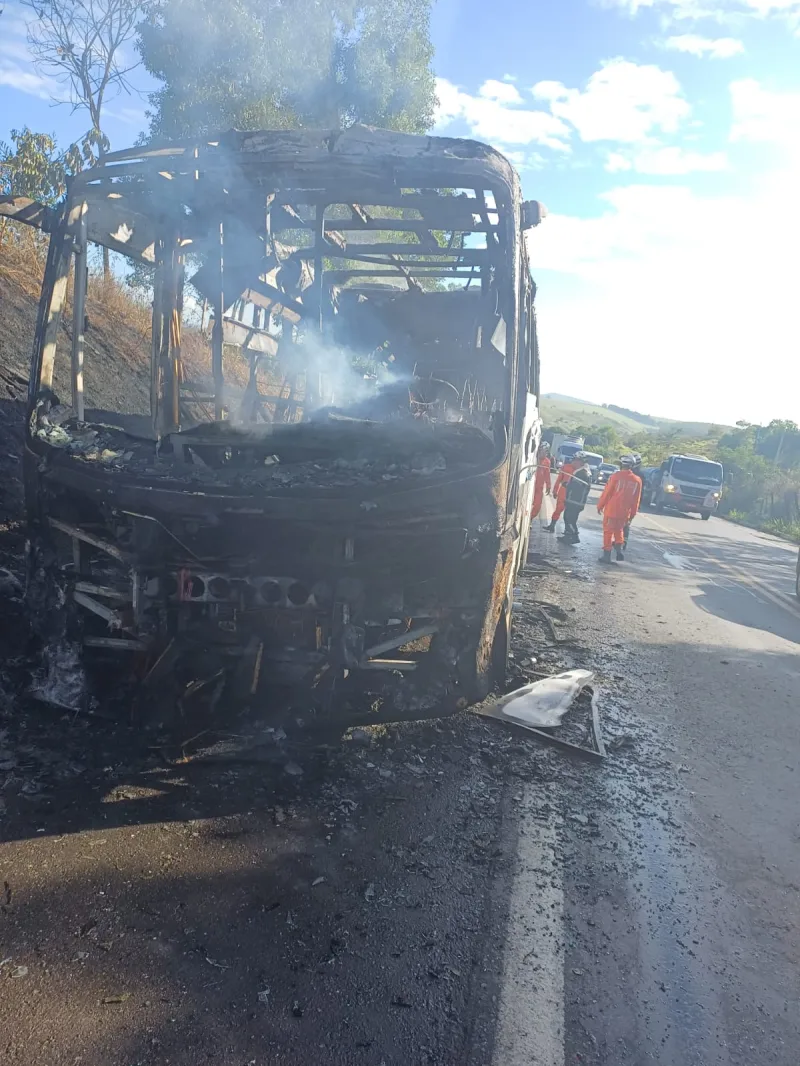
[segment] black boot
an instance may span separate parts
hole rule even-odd
[[[612,564],[611,550],[604,550],[599,558],[599,562],[606,564]]]
[[[623,547],[616,545],[616,561],[624,561],[625,557]]]
[[[551,520],[549,524],[543,527],[544,531],[549,532],[554,532],[556,528],[556,520]]]

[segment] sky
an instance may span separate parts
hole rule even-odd
[[[529,237],[528,248],[536,283],[543,389],[677,419],[767,422],[775,417],[800,421],[800,345],[797,326],[800,243],[800,0],[493,0],[435,0],[432,23],[438,103],[434,133],[486,140],[508,155],[520,171],[524,194],[547,205],[549,216]],[[0,21],[0,141],[24,124],[67,142],[84,132],[86,120],[63,103],[63,89],[34,70],[27,52],[23,9],[8,1]],[[114,148],[127,147],[145,126],[147,79],[138,76],[139,95],[117,97],[109,103],[108,132]]]

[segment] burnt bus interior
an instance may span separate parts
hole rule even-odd
[[[517,177],[502,155],[474,142],[402,135],[356,127],[343,133],[230,133],[205,143],[115,152],[73,180],[63,212],[54,218],[32,367],[26,481],[31,529],[29,599],[45,641],[68,641],[94,661],[128,665],[138,685],[179,701],[221,687],[247,700],[273,681],[302,685],[330,704],[358,690],[373,710],[414,715],[474,698],[487,674],[509,566],[516,484],[509,464],[525,462],[519,439],[527,396],[538,391],[533,297],[520,230],[539,222],[539,204],[520,204]],[[113,368],[93,365],[85,305],[91,246],[104,245],[144,273],[152,295],[151,331],[113,409],[95,403],[93,382]]]

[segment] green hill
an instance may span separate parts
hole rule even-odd
[[[546,395],[541,398],[541,412],[545,426],[559,425],[569,430],[578,426],[598,428],[610,425],[622,433],[640,433],[648,427],[628,416],[622,415],[601,406],[566,397]]]
[[[541,410],[545,426],[562,426],[566,431],[580,426],[598,428],[611,425],[619,432],[625,434],[639,434],[643,432],[662,433],[674,432],[681,436],[696,438],[706,436],[713,423],[705,422],[689,422],[647,415],[614,406],[602,406],[559,394],[545,394],[541,400]]]

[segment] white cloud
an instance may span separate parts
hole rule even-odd
[[[23,93],[45,99],[51,99],[50,88],[46,80],[34,72],[28,64],[26,68],[0,51],[0,84],[19,91]]]
[[[672,20],[690,20],[713,19],[721,23],[729,22],[737,16],[748,16],[762,18],[775,16],[787,18],[794,23],[800,18],[800,0],[600,0],[602,6],[619,9],[633,16],[646,9],[651,9],[662,13]]]
[[[693,55],[699,58],[725,59],[743,54],[745,50],[743,43],[737,39],[729,37],[717,38],[708,38],[692,34],[684,34],[670,37],[665,41],[664,45],[667,49]]]
[[[499,81],[491,79],[483,83],[479,90],[479,95],[485,99],[496,101],[500,103],[515,105],[519,105],[523,103],[522,97],[515,86],[506,81]]]
[[[110,106],[106,108],[104,112],[106,119],[112,119],[126,125],[135,126],[141,129],[146,121],[146,113],[144,109],[140,107],[123,106],[123,107]]]
[[[748,13],[752,13],[760,17],[765,17],[776,14],[786,14],[790,15],[800,13],[800,0],[728,0],[727,4],[724,0],[717,0],[717,6],[723,9],[742,10]]]
[[[777,92],[766,89],[755,79],[749,78],[732,82],[730,87],[732,110],[731,141],[771,142],[782,147],[788,153],[800,156],[800,92]]]
[[[570,123],[584,142],[611,141],[632,143],[644,141],[655,132],[675,132],[681,121],[690,115],[690,107],[682,95],[680,86],[674,75],[653,65],[640,65],[620,58],[609,61],[589,79],[584,91],[568,88],[559,82],[548,81],[538,83],[532,90],[534,97],[548,102],[553,115]]]
[[[3,13],[0,23],[0,86],[5,86],[42,99],[49,99],[51,95],[50,85],[46,79],[37,74],[33,66],[26,39],[26,26],[20,10],[11,4]]]
[[[687,187],[671,185],[631,185],[614,189],[601,198],[602,214],[589,219],[553,213],[529,237],[529,250],[537,283],[545,390],[575,391],[580,381],[580,394],[663,415],[732,422],[741,417],[764,421],[776,416],[800,419],[800,364],[796,357],[796,284],[793,257],[800,240],[799,162],[770,175],[740,195],[700,195]]]
[[[6,5],[3,9],[3,32],[2,43],[5,43],[11,37],[16,37],[25,40],[27,31],[25,19],[21,8],[12,3]]]
[[[665,176],[683,176],[691,173],[724,171],[728,166],[728,159],[726,153],[720,151],[707,153],[689,151],[678,146],[663,146],[642,149],[633,153],[627,153],[620,151],[608,153],[605,168],[607,172],[614,173],[629,171],[642,175]]]
[[[668,11],[674,18],[707,17],[716,8],[727,6],[728,0],[670,0],[600,0],[601,6],[622,10],[626,13],[635,16],[642,10],[649,9],[658,9]]]
[[[504,154],[520,173],[527,171],[541,170],[548,165],[548,160],[540,153],[536,151],[513,149],[505,149]]]
[[[515,102],[507,98],[499,100],[495,94],[500,90],[516,89],[497,81],[484,82],[476,95],[472,95],[445,79],[439,78],[436,84],[438,103],[435,122],[436,129],[441,132],[454,123],[466,124],[472,136],[496,145],[518,145],[537,144],[563,151],[568,150],[569,128],[558,118],[546,111],[514,106]]]

